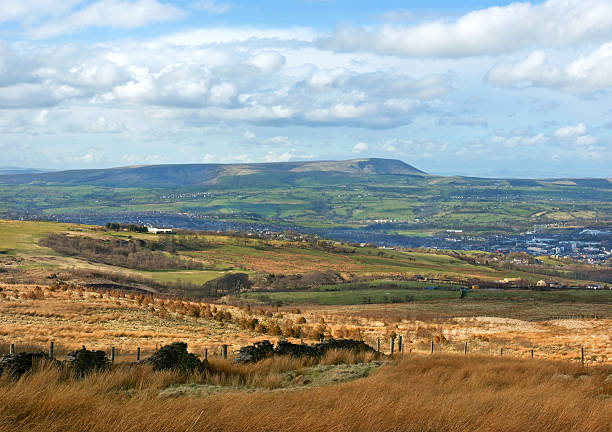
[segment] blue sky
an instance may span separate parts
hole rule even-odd
[[[3,0],[0,24],[0,165],[59,169],[92,168],[142,164],[211,162],[220,163],[384,157],[401,159],[431,173],[453,175],[532,177],[612,177],[612,3],[608,0],[550,0],[538,2],[307,0],[286,1],[218,0]]]

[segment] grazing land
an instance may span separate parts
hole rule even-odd
[[[43,222],[0,221],[0,352],[46,350],[52,340],[58,361],[80,346],[116,353],[113,367],[76,379],[61,367],[42,364],[17,379],[6,373],[0,377],[0,430],[44,431],[121,430],[136,431],[249,430],[334,430],[483,431],[544,430],[609,431],[612,420],[612,290],[563,289],[536,291],[532,285],[552,272],[555,260],[530,267],[508,266],[503,255],[365,247],[313,239],[271,240],[249,235],[182,232],[165,236],[117,228]],[[231,359],[240,347],[262,340],[314,343],[321,338],[352,338],[380,348],[385,355],[331,351],[319,359],[274,356],[252,364],[237,365]],[[149,366],[134,364],[138,352],[145,359],[161,346],[177,341],[187,342],[190,351],[203,359],[208,353],[209,368],[204,372],[153,371]],[[599,267],[566,261],[560,282],[586,286],[590,279],[573,279],[581,275],[601,275]],[[229,359],[221,357],[223,344],[229,347]],[[503,279],[526,286],[510,287]]]
[[[609,226],[612,222],[612,183],[607,179],[522,180],[431,176],[401,161],[382,159],[361,159],[347,161],[220,165],[170,165],[7,175],[0,176],[0,215],[57,218],[67,220],[109,220],[131,214],[133,219],[147,215],[149,219],[170,221],[169,216],[180,214],[207,221],[227,221],[268,224],[279,227],[320,229],[337,227],[362,228],[373,224],[388,234],[403,236],[425,236],[458,228],[473,235],[491,235],[523,232],[534,225],[575,226]]]
[[[527,357],[534,348],[537,357],[578,361],[581,346],[586,349],[588,363],[609,363],[612,359],[612,343],[609,329],[612,325],[612,290],[561,289],[544,291],[500,285],[500,279],[521,280],[527,285],[547,277],[541,264],[529,269],[507,268],[488,254],[482,257],[450,251],[392,250],[353,246],[317,240],[267,240],[246,236],[212,233],[180,233],[168,236],[82,225],[41,222],[0,221],[0,332],[5,344],[44,345],[52,340],[69,350],[85,345],[107,349],[111,345],[131,357],[137,347],[148,351],[177,339],[186,341],[198,352],[228,344],[233,349],[263,337],[313,340],[323,337],[353,337],[376,347],[378,338],[386,351],[393,336],[403,336],[406,350],[428,352],[433,339],[436,351],[462,352],[467,341],[469,352],[491,354],[503,349],[507,356]],[[149,270],[129,259],[131,254],[155,254]],[[168,268],[159,271],[155,265],[173,263],[180,268],[186,261],[198,269]],[[559,278],[563,283],[586,285],[589,281]],[[466,289],[476,282],[481,289]],[[80,256],[77,250],[87,251],[87,256]],[[231,285],[247,279],[248,284]]]

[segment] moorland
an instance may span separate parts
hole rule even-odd
[[[5,372],[0,378],[0,430],[63,431],[310,430],[368,431],[387,430],[428,431],[540,431],[544,430],[607,431],[612,423],[612,339],[612,289],[586,290],[587,283],[608,277],[606,264],[591,265],[568,259],[530,260],[518,255],[525,264],[515,264],[516,255],[464,251],[387,248],[329,241],[306,235],[272,239],[251,234],[175,230],[171,235],[150,234],[141,226],[112,224],[107,227],[64,223],[0,220],[0,352],[43,351],[54,341],[54,357],[62,362],[70,351],[83,347],[115,353],[113,365],[78,379],[56,364],[40,363],[19,378]],[[239,347],[264,340],[312,344],[322,338],[352,338],[381,349],[381,356],[333,350],[321,358],[274,356],[252,364],[237,364],[232,361]],[[206,372],[157,371],[134,360],[148,357],[160,347],[176,341],[187,342],[190,352],[209,361]],[[552,277],[569,288],[541,290],[536,281]],[[230,347],[227,359],[222,356],[222,345]]]

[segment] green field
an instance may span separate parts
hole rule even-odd
[[[68,281],[72,274],[96,272],[113,281],[124,280],[145,285],[149,282],[161,284],[179,283],[192,290],[211,280],[236,272],[247,273],[260,293],[245,294],[252,299],[265,294],[269,301],[287,303],[342,304],[383,303],[426,301],[431,298],[458,298],[457,289],[479,283],[492,286],[503,278],[517,278],[533,285],[537,280],[549,277],[534,270],[509,270],[503,267],[486,264],[486,254],[472,252],[395,250],[360,247],[320,240],[300,241],[270,240],[237,236],[229,234],[210,234],[158,236],[154,234],[112,230],[95,226],[46,222],[0,221],[0,280],[22,281],[32,283],[47,283],[59,273]],[[86,257],[43,246],[39,242],[51,233],[96,242],[101,245],[122,240],[123,244],[141,245],[187,241],[191,235],[199,249],[180,249],[161,253],[196,263],[189,267],[141,267],[136,261],[131,267],[124,261],[91,255]],[[270,280],[271,275],[273,280],[299,280],[303,277],[315,278],[290,290],[276,288]],[[485,298],[500,295],[492,291],[469,291],[467,298]],[[331,271],[339,280],[316,282],[317,274],[324,270]],[[590,281],[556,278],[567,285],[584,284]],[[455,291],[430,291],[423,289],[430,285]],[[577,293],[592,298],[602,295],[598,292]],[[429,280],[422,282],[415,281],[415,275],[422,275]],[[530,293],[530,300],[537,301],[539,292]],[[81,278],[76,278],[76,283],[88,283]],[[557,268],[556,261],[551,261],[548,265]],[[566,263],[562,271],[568,266],[570,275],[572,266]]]
[[[530,306],[540,303],[558,303],[601,304],[612,305],[612,290],[598,291],[571,290],[555,291],[513,290],[469,290],[464,298],[460,299],[460,291],[438,290],[386,289],[374,288],[363,290],[325,291],[250,293],[243,294],[244,298],[262,302],[286,305],[346,305],[371,304],[426,302],[448,302],[450,308],[459,303],[467,304],[488,302],[526,304]]]
[[[93,176],[87,171],[45,174],[33,177],[0,176],[0,215],[36,214],[63,217],[76,214],[92,214],[109,221],[118,212],[139,213],[153,211],[213,216],[228,220],[319,228],[342,227],[361,227],[371,224],[373,220],[394,220],[392,224],[378,227],[383,231],[405,235],[430,235],[447,228],[461,228],[467,233],[484,234],[518,232],[534,225],[560,222],[579,225],[612,223],[612,183],[605,179],[574,179],[563,183],[541,180],[489,179],[429,176],[415,171],[405,164],[396,172],[398,161],[372,160],[370,170],[357,170],[350,161],[338,162],[337,172],[322,166],[322,171],[294,171],[294,165],[277,164],[215,167],[215,173],[206,173],[202,179],[185,174],[185,167],[142,167],[143,175],[137,170],[109,170]]]

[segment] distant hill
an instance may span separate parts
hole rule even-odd
[[[0,175],[26,174],[38,174],[42,173],[51,172],[52,170],[39,169],[33,168],[11,167],[0,167]]]
[[[426,176],[424,172],[399,160],[370,158],[340,161],[319,161],[241,164],[176,164],[145,166],[135,166],[104,169],[74,170],[42,173],[38,172],[16,172],[0,173],[0,183],[14,185],[22,184],[70,186],[89,185],[112,187],[185,187],[203,185],[214,185],[220,182],[235,183],[235,177],[247,176],[249,182],[254,181],[263,186],[285,184],[289,186],[300,180],[320,178],[322,173],[332,178],[361,177],[373,175],[411,175]]]

